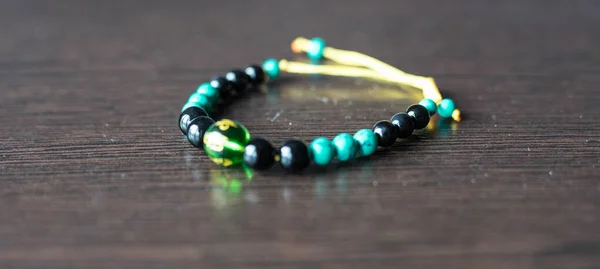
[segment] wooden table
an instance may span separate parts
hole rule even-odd
[[[600,266],[600,129],[600,1],[391,0],[387,1],[173,1],[11,1],[0,2],[0,267],[7,268],[433,268],[596,268]],[[181,105],[198,84],[215,75],[272,57],[294,59],[288,45],[296,36],[322,36],[331,46],[364,52],[410,72],[436,77],[443,93],[453,98],[464,112],[464,121],[458,124],[442,122],[367,159],[321,169],[311,168],[302,175],[284,175],[281,170],[250,174],[238,169],[220,169],[185,141],[175,125]],[[254,135],[268,137],[278,144],[286,138],[310,139],[369,127],[417,102],[395,87],[366,80],[287,76],[282,82],[234,103],[223,115],[244,123]]]

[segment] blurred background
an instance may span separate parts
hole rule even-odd
[[[600,132],[597,86],[600,81],[600,2],[595,0],[495,1],[491,0],[263,1],[178,1],[0,0],[0,268],[383,268],[597,268],[600,264],[599,202]],[[366,53],[410,73],[435,77],[443,95],[453,98],[464,114],[463,123],[435,121],[425,130],[368,159],[321,169],[312,168],[302,175],[286,175],[280,169],[258,174],[244,169],[220,169],[182,138],[175,122],[187,97],[203,82],[217,75],[271,58],[305,60],[305,55],[293,55],[289,45],[298,36],[323,38],[330,46]],[[235,102],[222,116],[243,122],[253,135],[267,137],[278,144],[289,137],[304,140],[367,128],[419,101],[415,94],[369,80],[308,76],[287,76],[264,91]]]

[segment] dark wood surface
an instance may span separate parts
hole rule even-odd
[[[541,268],[600,268],[600,60],[600,1],[497,1],[493,0],[335,1],[16,1],[0,1],[0,268]],[[459,124],[442,123],[366,160],[320,170],[312,168],[299,176],[285,175],[279,170],[250,175],[236,169],[220,169],[182,139],[176,123],[180,107],[195,86],[212,76],[271,57],[293,58],[288,45],[297,36],[322,36],[333,46],[365,52],[410,72],[436,77],[444,94],[456,100],[466,118]],[[267,137],[279,144],[285,138],[309,139],[369,127],[416,102],[393,87],[362,80],[290,76],[267,91],[236,102],[223,116],[243,122],[253,134]]]

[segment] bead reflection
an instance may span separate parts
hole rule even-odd
[[[252,170],[246,167],[239,169],[217,167],[204,174],[201,169],[196,168],[191,171],[195,179],[199,174],[202,181],[208,181],[212,205],[218,209],[224,209],[232,205],[242,202],[253,204],[258,203],[263,195],[271,196],[274,190],[285,204],[293,202],[295,190],[304,192],[305,188],[294,188],[289,184],[298,184],[297,180],[286,180],[276,176],[264,176],[258,181],[252,179],[256,176]],[[373,170],[370,159],[363,162],[353,164],[352,168],[341,165],[335,167],[335,170],[318,172],[303,179],[301,183],[311,185],[315,199],[326,199],[328,195],[340,196],[342,197],[346,195],[351,184],[358,185],[363,186],[371,183],[373,176]],[[355,179],[349,179],[349,175],[356,175]]]

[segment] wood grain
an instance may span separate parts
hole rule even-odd
[[[600,268],[600,116],[598,88],[600,81],[600,4],[596,1],[495,1],[491,0],[421,1],[220,1],[0,1],[0,268],[497,268]],[[408,71],[436,77],[444,93],[456,100],[466,117],[459,125],[440,122],[431,129],[363,161],[310,170],[299,176],[284,175],[280,169],[248,176],[244,171],[218,168],[183,140],[175,124],[181,104],[196,85],[212,76],[271,57],[293,58],[288,43],[297,36],[322,36],[333,46],[365,52]],[[385,119],[416,101],[389,86],[361,80],[290,76],[264,92],[236,101],[223,115],[243,122],[253,134],[267,137],[278,143],[287,138],[310,139],[372,126],[376,120]]]

